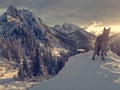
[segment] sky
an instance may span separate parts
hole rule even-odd
[[[26,8],[32,11],[35,15],[40,17],[45,23],[51,25],[60,24],[60,25],[66,22],[67,23],[72,23],[84,28],[88,30],[89,31],[93,30],[96,31],[100,29],[101,31],[103,28],[104,27],[112,27],[110,28],[114,31],[120,31],[120,0],[0,0],[0,13],[2,13],[10,4],[14,5],[18,8]]]

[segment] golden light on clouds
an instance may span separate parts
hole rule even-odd
[[[95,34],[96,35],[98,35],[102,33],[103,29],[105,26],[100,26],[102,27],[92,27],[85,29],[89,32],[91,32]],[[111,35],[118,33],[120,33],[120,25],[115,25],[117,26],[107,26],[106,28],[112,27],[111,28],[111,33],[109,34],[113,34]]]
[[[113,34],[120,33],[120,24],[115,25],[111,25],[107,26],[109,25],[105,25],[101,22],[91,21],[93,22],[90,22],[84,25],[83,25],[82,29],[83,27],[86,31],[96,34],[94,35],[98,35],[102,33],[104,27],[108,28],[111,27],[111,34]]]

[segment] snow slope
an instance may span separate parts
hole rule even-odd
[[[106,61],[103,61],[102,62],[101,57],[96,57],[96,59],[95,61],[91,60],[91,57],[93,52],[89,52],[87,53],[81,54],[74,56],[70,57],[68,62],[67,62],[65,66],[57,76],[48,80],[33,86],[33,87],[30,88],[30,90],[120,90],[120,58],[118,56],[111,52],[108,52],[108,57],[106,57]]]

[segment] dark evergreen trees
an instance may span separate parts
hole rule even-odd
[[[33,76],[40,76],[41,74],[40,62],[40,58],[39,55],[40,57],[39,51],[40,50],[36,49],[36,55],[33,61],[33,69],[32,67],[33,71],[32,69]]]

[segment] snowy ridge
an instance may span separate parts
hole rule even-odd
[[[55,29],[63,32],[68,34],[76,31],[79,31],[83,34],[87,36],[88,36],[88,32],[87,32],[78,26],[73,24],[64,23],[62,26],[58,25],[55,25],[54,27]]]
[[[95,61],[91,60],[91,55],[92,57],[93,52],[86,52],[88,53],[79,54],[75,56],[70,57],[64,68],[60,71],[58,75],[48,80],[46,80],[42,82],[26,82],[28,81],[23,82],[15,81],[14,79],[10,78],[9,79],[5,79],[6,76],[3,76],[3,79],[0,80],[0,90],[27,90],[25,89],[34,90],[119,90],[120,88],[120,60],[119,62],[120,58],[115,54],[112,52],[108,52],[108,57],[106,57],[106,61],[102,61],[101,59],[102,58],[97,56]],[[2,71],[2,67],[0,72],[2,72],[4,73],[2,74],[5,75],[6,73]],[[11,77],[15,74],[10,74],[8,71],[8,75],[11,75]],[[3,64],[1,61],[0,64]],[[28,87],[32,87],[30,88]],[[13,70],[14,72],[14,69]]]
[[[29,89],[32,90],[119,90],[120,88],[120,73],[117,72],[120,72],[120,61],[119,63],[120,58],[118,56],[111,52],[108,53],[108,57],[105,58],[107,59],[106,61],[102,61],[100,57],[96,57],[96,59],[95,61],[91,60],[91,55],[92,57],[93,52],[87,52],[89,53],[79,54],[81,55],[72,56],[67,63],[60,73],[55,77],[49,80],[34,86]],[[115,72],[117,73],[114,73]]]
[[[95,36],[90,33],[87,32],[83,29],[78,26],[77,26],[73,24],[64,23],[63,25],[56,25],[53,27],[54,31],[59,32],[59,36],[61,37],[60,33],[61,34],[65,36],[64,37],[69,39],[74,41],[72,42],[77,45],[74,45],[71,47],[76,46],[77,48],[84,49],[87,51],[91,49],[92,47],[93,49],[93,45],[92,45],[95,39]]]

